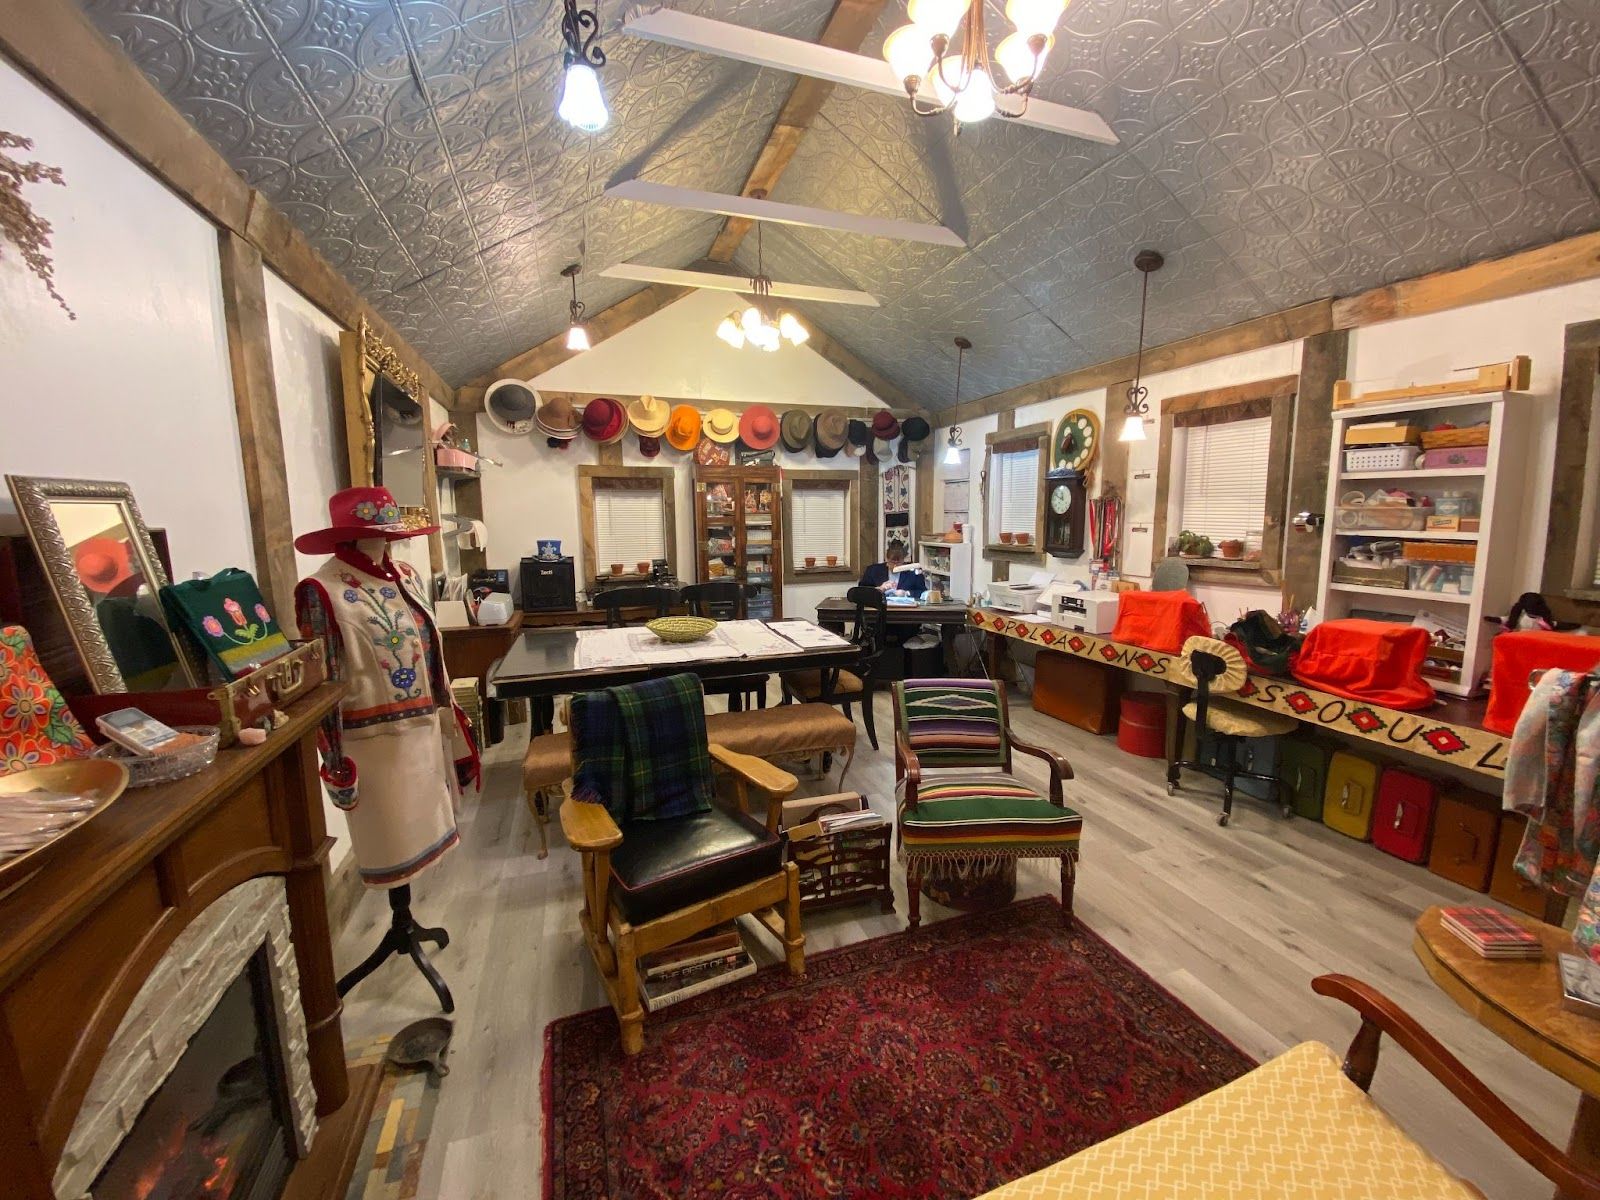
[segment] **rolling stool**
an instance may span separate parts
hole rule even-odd
[[[1241,652],[1221,640],[1193,635],[1186,641],[1180,658],[1173,666],[1173,681],[1195,688],[1195,697],[1181,709],[1184,716],[1212,734],[1217,745],[1218,762],[1211,770],[1221,772],[1225,792],[1218,824],[1227,826],[1231,813],[1235,782],[1239,777],[1273,784],[1282,815],[1289,817],[1293,811],[1277,775],[1240,769],[1239,748],[1245,738],[1270,737],[1294,732],[1296,720],[1260,708],[1220,698],[1237,693],[1248,677]],[[1174,794],[1180,785],[1182,769],[1206,771],[1207,764],[1179,758],[1168,769],[1168,795]]]

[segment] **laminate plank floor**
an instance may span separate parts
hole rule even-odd
[[[1308,990],[1313,975],[1342,971],[1374,984],[1411,1012],[1545,1135],[1564,1146],[1578,1094],[1469,1019],[1427,979],[1410,948],[1412,921],[1430,903],[1474,903],[1480,896],[1307,820],[1279,818],[1276,807],[1241,797],[1228,828],[1216,825],[1220,788],[1203,780],[1168,798],[1162,762],[1125,756],[1114,744],[1035,713],[1014,694],[1011,718],[1023,736],[1065,752],[1076,771],[1066,799],[1086,817],[1074,911],[1087,924],[1259,1061],[1309,1038],[1343,1049],[1357,1027],[1353,1012]],[[461,847],[415,884],[415,911],[425,923],[447,926],[452,944],[434,958],[454,990],[456,1034],[420,1178],[419,1196],[444,1200],[518,1200],[539,1195],[543,1136],[539,1085],[545,1026],[551,1019],[606,1004],[600,982],[578,933],[579,857],[566,848],[553,822],[549,858],[537,859],[537,832],[520,794],[524,725],[487,754],[484,792],[463,806]],[[1372,1094],[1408,1132],[1494,1200],[1547,1196],[1551,1189],[1392,1044],[1383,1054]],[[380,1036],[439,1010],[410,962],[392,960],[345,998],[346,1039]],[[807,917],[807,949],[812,952],[902,930],[906,916],[904,870],[894,865],[897,911],[884,915],[872,904]],[[892,816],[893,751],[870,749],[858,717],[859,748],[845,785],[866,792],[875,809]],[[381,894],[363,895],[336,942],[340,971],[360,960],[381,935],[389,915]],[[1018,896],[1059,893],[1055,862],[1022,862]],[[1044,785],[1040,760],[1018,756],[1020,774]],[[879,695],[876,716],[879,733],[893,729],[888,699]],[[802,795],[836,790],[821,779],[802,781]],[[924,921],[953,915],[924,898]],[[773,943],[761,942],[763,962],[781,960]]]

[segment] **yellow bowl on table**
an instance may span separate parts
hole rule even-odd
[[[663,641],[683,643],[698,641],[709,635],[719,622],[710,618],[687,616],[670,616],[651,620],[646,623],[646,628]]]

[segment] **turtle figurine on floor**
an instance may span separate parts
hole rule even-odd
[[[445,1060],[453,1030],[453,1023],[445,1017],[430,1017],[412,1023],[401,1030],[391,1039],[385,1055],[386,1061],[394,1065],[408,1067],[426,1066],[436,1076],[441,1078],[449,1073],[449,1067]]]

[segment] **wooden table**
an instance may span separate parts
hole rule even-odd
[[[1581,1091],[1568,1150],[1586,1170],[1600,1169],[1600,1020],[1563,1009],[1556,955],[1573,950],[1571,935],[1563,929],[1519,914],[1509,914],[1541,939],[1545,952],[1538,961],[1495,961],[1482,958],[1442,926],[1441,909],[1433,905],[1416,920],[1413,950],[1431,979],[1467,1013],[1527,1057]]]

